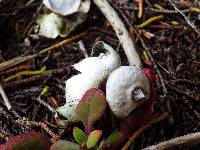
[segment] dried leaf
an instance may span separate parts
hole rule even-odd
[[[87,142],[87,147],[88,149],[93,148],[95,147],[102,135],[102,131],[100,130],[95,130],[89,134]]]
[[[80,146],[78,144],[63,140],[59,140],[61,141],[58,141],[51,146],[50,150],[80,150]]]
[[[79,128],[78,127],[74,127],[73,131],[73,135],[75,139],[76,142],[80,144],[83,144],[87,142],[87,137],[85,133]]]
[[[102,116],[105,110],[107,105],[104,93],[100,90],[95,88],[92,88],[86,92],[83,96],[81,100],[77,106],[76,111],[77,115],[78,115],[80,120],[86,125],[91,125]]]

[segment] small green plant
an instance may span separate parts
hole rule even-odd
[[[95,130],[90,132],[88,136],[79,128],[75,127],[73,130],[73,135],[77,143],[75,143],[68,141],[62,140],[58,141],[52,145],[50,150],[80,150],[85,149],[83,150],[92,149],[102,150],[109,147],[111,145],[115,143],[122,138],[123,134],[120,132],[115,131],[106,139],[101,140],[101,143],[100,140],[101,136],[102,138],[103,131],[99,130]]]
[[[104,94],[101,90],[94,88],[92,88],[86,92],[77,106],[76,111],[77,114],[84,125],[85,129],[85,132],[79,128],[78,127],[74,127],[73,131],[73,135],[76,142],[77,143],[75,143],[68,141],[62,140],[58,141],[52,145],[50,150],[80,150],[95,149],[100,150],[104,149],[112,144],[113,144],[122,138],[122,136],[123,136],[121,132],[113,132],[107,139],[103,139],[100,143],[100,140],[103,134],[103,130],[91,130],[93,129],[93,125],[97,120],[101,118],[105,111],[107,104]]]

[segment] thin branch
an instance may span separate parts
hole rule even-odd
[[[82,40],[81,40],[77,43],[79,47],[79,48],[83,54],[84,54],[85,58],[89,57],[89,56],[86,49],[84,44]]]
[[[6,95],[4,90],[1,84],[0,85],[0,93],[3,99],[8,110],[10,110],[12,107],[9,101],[7,96]]]
[[[141,29],[145,27],[151,23],[155,21],[157,21],[164,18],[164,16],[162,15],[158,15],[160,16],[155,16],[150,18],[141,24],[136,26]]]
[[[164,97],[164,98],[167,97],[168,92],[166,87],[165,84],[164,80],[160,71],[158,68],[157,64],[152,55],[151,54],[150,50],[148,48],[145,43],[143,39],[139,36],[139,39],[148,56],[150,59],[150,60],[153,64],[153,66],[156,71],[158,75],[163,89]]]
[[[178,9],[174,3],[170,0],[168,0],[172,5],[176,11],[180,13],[182,15],[189,26],[194,29],[194,30],[200,37],[200,32],[198,28],[187,18],[189,17],[186,17],[186,16],[182,11]]]
[[[199,143],[200,141],[200,132],[195,132],[197,133],[193,133],[178,137],[174,138],[164,142],[160,143],[156,145],[151,146],[143,149],[144,150],[159,150],[172,149],[172,148],[177,146],[179,145],[188,144]]]
[[[138,18],[141,18],[143,14],[143,2],[144,4],[143,0],[139,0],[138,2],[139,8],[138,14]]]
[[[166,112],[162,114],[157,117],[156,118],[152,120],[148,123],[142,127],[132,134],[132,135],[129,139],[127,143],[125,144],[121,150],[128,150],[129,147],[138,136],[139,138],[139,136],[143,131],[149,127],[153,126],[151,125],[157,123],[165,119],[169,116],[168,113],[167,114]]]
[[[54,115],[57,114],[57,113],[53,107],[52,107],[46,102],[42,100],[41,101],[40,95],[36,100],[41,104],[46,107],[49,111],[53,113]]]
[[[52,137],[51,140],[54,144],[55,141],[58,141],[60,138],[60,136],[56,134],[51,130],[50,130],[48,126],[47,128],[47,125],[42,122],[40,122],[32,121],[27,118],[22,117],[24,118],[16,120],[16,124],[17,123],[21,125],[30,126],[34,126],[41,127],[43,129]]]
[[[176,87],[171,84],[169,83],[171,82],[166,81],[165,82],[170,89],[178,93],[188,97],[189,98],[195,101],[199,102],[200,101],[200,97],[197,93],[196,95],[194,94],[189,90],[183,89]]]
[[[151,11],[156,13],[169,14],[175,14],[180,13],[175,10],[163,9],[163,10],[152,8],[144,8],[145,11]],[[140,8],[132,6],[131,7],[125,6],[120,6],[119,8],[124,10],[128,10],[132,11],[137,10]],[[180,11],[184,13],[192,12],[191,9],[185,9],[183,10]]]
[[[22,56],[17,57],[9,60],[0,64],[0,71],[2,71],[2,70],[7,68],[18,64],[34,58],[40,55],[52,50],[60,47],[64,45],[72,43],[73,41],[78,39],[82,37],[87,35],[89,33],[86,31],[72,37],[59,42],[54,45],[53,45],[42,50],[38,53],[32,55]]]

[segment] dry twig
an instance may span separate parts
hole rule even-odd
[[[198,95],[194,95],[191,91],[183,89],[181,89],[177,87],[173,86],[167,81],[165,82],[170,89],[180,94],[184,95],[193,100],[199,102],[200,100],[200,96]]]
[[[139,36],[139,39],[148,56],[150,59],[150,60],[153,64],[153,66],[156,71],[158,75],[163,89],[164,97],[165,98],[166,97],[168,92],[166,87],[165,84],[164,80],[160,71],[158,68],[157,64],[150,52],[150,51],[146,45],[143,39]]]
[[[178,137],[174,138],[164,142],[160,143],[156,145],[151,146],[143,149],[144,150],[163,150],[175,147],[176,146],[186,144],[191,144],[195,143],[200,142],[200,132],[195,132],[197,133],[193,133]]]
[[[78,39],[88,34],[88,32],[84,32],[67,39],[66,39],[57,43],[56,44],[46,48],[42,50],[38,53],[32,55],[24,56],[20,56],[9,60],[0,64],[0,71],[2,71],[2,70],[7,68],[18,64],[34,58],[40,55],[52,50],[60,47],[64,45],[72,43],[73,41]]]
[[[162,9],[162,10],[149,7],[148,8],[144,8],[145,11],[151,11],[156,13],[169,14],[175,14],[180,13],[174,10],[164,9]],[[140,8],[136,7],[133,6],[131,7],[125,6],[127,7],[123,6],[118,7],[121,9],[128,10],[132,10],[130,11],[137,10]],[[180,11],[184,12],[182,13],[192,12],[191,9],[185,9]]]
[[[1,84],[0,85],[0,93],[3,99],[8,110],[10,110],[12,107],[9,101],[7,96],[6,95],[4,90]]]
[[[189,17],[186,17],[186,16],[182,11],[178,9],[174,3],[170,0],[168,0],[172,5],[176,11],[180,13],[184,18],[189,26],[194,29],[194,30],[200,37],[200,32],[198,28],[187,18]]]
[[[145,27],[151,23],[158,20],[162,19],[165,17],[162,15],[158,15],[160,16],[155,16],[150,18],[141,24],[139,25],[136,26],[141,29]]]
[[[139,0],[138,2],[139,8],[138,14],[138,18],[141,18],[143,14],[143,0]]]
[[[46,131],[52,138],[51,139],[52,142],[54,142],[60,139],[60,136],[56,134],[47,127],[47,125],[42,122],[31,121],[27,118],[24,118],[16,120],[16,124],[17,123],[21,125],[30,126],[35,126],[40,127]]]

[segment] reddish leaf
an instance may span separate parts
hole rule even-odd
[[[48,138],[39,133],[35,132],[26,132],[28,133],[23,133],[23,134],[12,137],[5,143],[1,145],[0,146],[0,150],[49,150],[51,143]]]
[[[106,108],[107,104],[104,93],[100,90],[95,88],[92,88],[86,92],[79,103],[76,109],[76,113],[77,113],[80,119],[84,124],[85,125],[91,125],[100,118],[103,114]]]

